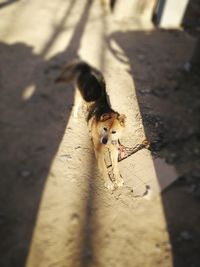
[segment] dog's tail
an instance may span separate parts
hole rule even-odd
[[[73,81],[81,74],[87,73],[89,72],[91,67],[85,62],[78,59],[76,59],[65,65],[61,73],[55,81],[55,83],[67,83]]]
[[[87,63],[83,61],[79,60],[75,60],[65,66],[59,77],[54,81],[57,83],[63,83],[61,82],[67,83],[73,81],[75,81],[76,85],[78,88],[83,98],[86,102],[91,102],[96,101],[102,99],[106,99],[106,87],[104,78],[100,71],[95,68],[91,66]]]

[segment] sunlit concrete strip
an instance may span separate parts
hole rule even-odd
[[[159,193],[177,177],[174,168],[166,164],[161,160],[154,160],[150,152],[144,150],[120,163],[119,166],[123,177],[125,181],[125,185],[121,193],[119,190],[114,197],[119,201],[113,201],[113,196],[108,192],[100,190],[99,194],[95,196],[95,201],[93,204],[96,208],[93,217],[92,235],[93,237],[93,259],[90,266],[121,266],[125,265],[134,267],[133,262],[143,266],[152,266],[155,259],[161,261],[164,256],[169,266],[173,266],[171,249],[164,211],[161,199]],[[112,106],[116,111],[127,114],[127,126],[122,141],[128,146],[133,146],[146,138],[136,94],[135,87],[128,58],[118,44],[113,41],[111,45],[118,57],[114,57],[110,50],[107,43],[102,44],[104,48],[103,55],[103,65],[102,70],[105,76],[108,92]],[[131,29],[140,30],[143,23],[119,25],[110,17],[105,17],[104,35],[109,37],[109,35],[122,27],[124,31]],[[91,48],[87,53],[89,62],[93,63],[92,59],[92,55],[98,53],[97,49],[92,38],[96,33],[93,29],[101,29],[101,25],[90,25],[91,29],[91,42],[89,37],[85,46]],[[151,229],[155,230],[155,243],[165,242],[166,246],[165,251],[160,250],[160,254],[151,239]],[[151,190],[145,198],[142,197],[146,189],[146,185],[149,185]],[[142,29],[151,29],[152,25],[148,24]],[[131,191],[133,198],[133,202],[129,203]],[[154,200],[147,203],[145,199],[151,199],[152,195]],[[158,162],[162,169],[157,169]],[[142,211],[140,210],[139,205],[143,206]],[[109,253],[112,251],[116,253]]]
[[[112,195],[108,192],[98,188],[99,194],[95,195],[93,219],[93,223],[91,227],[93,254],[93,258],[88,266],[113,266],[120,267],[125,265],[130,266],[134,266],[134,261],[136,265],[147,266],[153,266],[155,260],[159,262],[164,258],[168,266],[172,266],[172,254],[166,222],[161,199],[159,193],[162,189],[160,185],[159,177],[151,153],[147,151],[142,151],[118,164],[125,182],[124,188],[117,191]],[[112,107],[119,112],[127,114],[127,125],[122,142],[129,146],[132,146],[146,138],[136,94],[133,78],[130,74],[131,70],[129,60],[122,49],[118,44],[113,42],[111,45],[118,57],[113,56],[107,43],[104,43],[103,60],[103,66],[102,70],[105,76],[108,92]],[[112,18],[107,17],[105,21],[106,22],[105,35],[109,36],[113,32],[120,26],[113,23]],[[149,184],[154,194],[154,201],[147,202],[143,195],[146,184]],[[98,50],[95,46],[88,52],[88,59],[91,62],[93,52]],[[165,242],[165,251],[156,248],[155,243],[160,243]],[[93,28],[97,29],[96,25],[91,26],[91,32],[94,31],[93,36],[91,33],[91,39],[96,33]],[[153,242],[151,238],[151,229],[154,229],[155,237]],[[139,30],[138,25],[130,25],[130,27]],[[91,49],[91,42],[89,37],[88,45]],[[167,174],[163,179],[168,179]],[[129,202],[132,195],[132,203]],[[166,165],[167,170],[171,167]],[[152,25],[148,25],[148,30],[151,26]],[[174,179],[176,176],[170,176]]]
[[[162,202],[159,193],[177,177],[174,169],[162,162],[162,169],[157,170],[157,164],[159,160],[154,160],[150,152],[145,150],[119,163],[120,170],[125,181],[124,189],[113,194],[117,201],[113,201],[113,196],[106,192],[101,192],[96,196],[95,205],[98,206],[94,214],[93,239],[93,260],[91,266],[123,266],[126,264],[128,266],[140,265],[145,266],[153,266],[155,261],[162,261],[163,257],[168,266],[173,266],[172,252]],[[124,52],[114,41],[111,45],[118,57],[115,57],[108,47],[104,50],[104,64],[103,69],[106,80],[109,95],[112,107],[116,110],[127,115],[127,125],[122,142],[131,147],[140,142],[146,137],[138,104],[133,77],[128,73],[132,73],[129,61]],[[107,21],[107,36],[117,29],[115,22],[112,25],[112,19]],[[153,201],[143,202],[147,199],[142,197],[144,193],[147,184],[149,185],[153,194],[148,194],[148,199],[152,199],[151,196],[154,195]],[[156,248],[155,243],[162,243],[166,243],[164,251]],[[152,242],[151,235],[151,229],[154,229],[154,242]],[[130,25],[131,28],[139,29],[138,25]],[[160,179],[164,179],[165,185],[162,187]],[[132,203],[129,202],[132,193]],[[148,29],[152,26],[148,24]],[[101,203],[106,203],[106,205],[101,205]],[[112,251],[116,253],[109,253]]]

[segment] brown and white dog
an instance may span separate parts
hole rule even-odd
[[[113,190],[116,186],[120,187],[124,184],[118,168],[118,152],[117,143],[124,129],[125,125],[126,116],[115,111],[111,108],[107,97],[105,81],[103,76],[100,71],[85,62],[77,60],[65,66],[60,76],[56,80],[56,82],[67,82],[74,81],[76,90],[76,101],[74,109],[74,116],[78,116],[78,111],[80,104],[82,98],[87,106],[87,120],[91,134],[92,140],[94,147],[95,154],[98,164],[99,169],[104,179],[106,188]],[[105,161],[105,155],[109,150],[112,166],[112,177],[109,175]]]

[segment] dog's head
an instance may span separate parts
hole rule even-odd
[[[124,129],[125,125],[126,116],[123,114],[118,114],[117,112],[114,112],[110,113],[106,113],[101,116],[99,121],[98,124],[98,130],[100,138],[100,141],[101,143],[106,145],[118,140],[120,137]]]

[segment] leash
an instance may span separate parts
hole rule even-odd
[[[118,162],[119,162],[125,159],[139,151],[144,148],[148,148],[150,144],[151,143],[147,140],[145,140],[140,144],[139,144],[134,147],[130,148],[123,145],[122,145],[120,141],[118,139],[118,152],[119,150],[118,158]]]
[[[137,145],[131,148],[125,146],[118,140],[112,143],[112,144],[117,146],[118,150],[118,162],[119,162],[127,158],[144,148],[148,148],[150,144],[151,143],[147,140],[144,140],[141,144],[137,144]],[[110,161],[111,164],[107,165],[107,168],[110,168],[112,165],[111,156],[110,158],[110,153],[109,148],[108,150]]]

